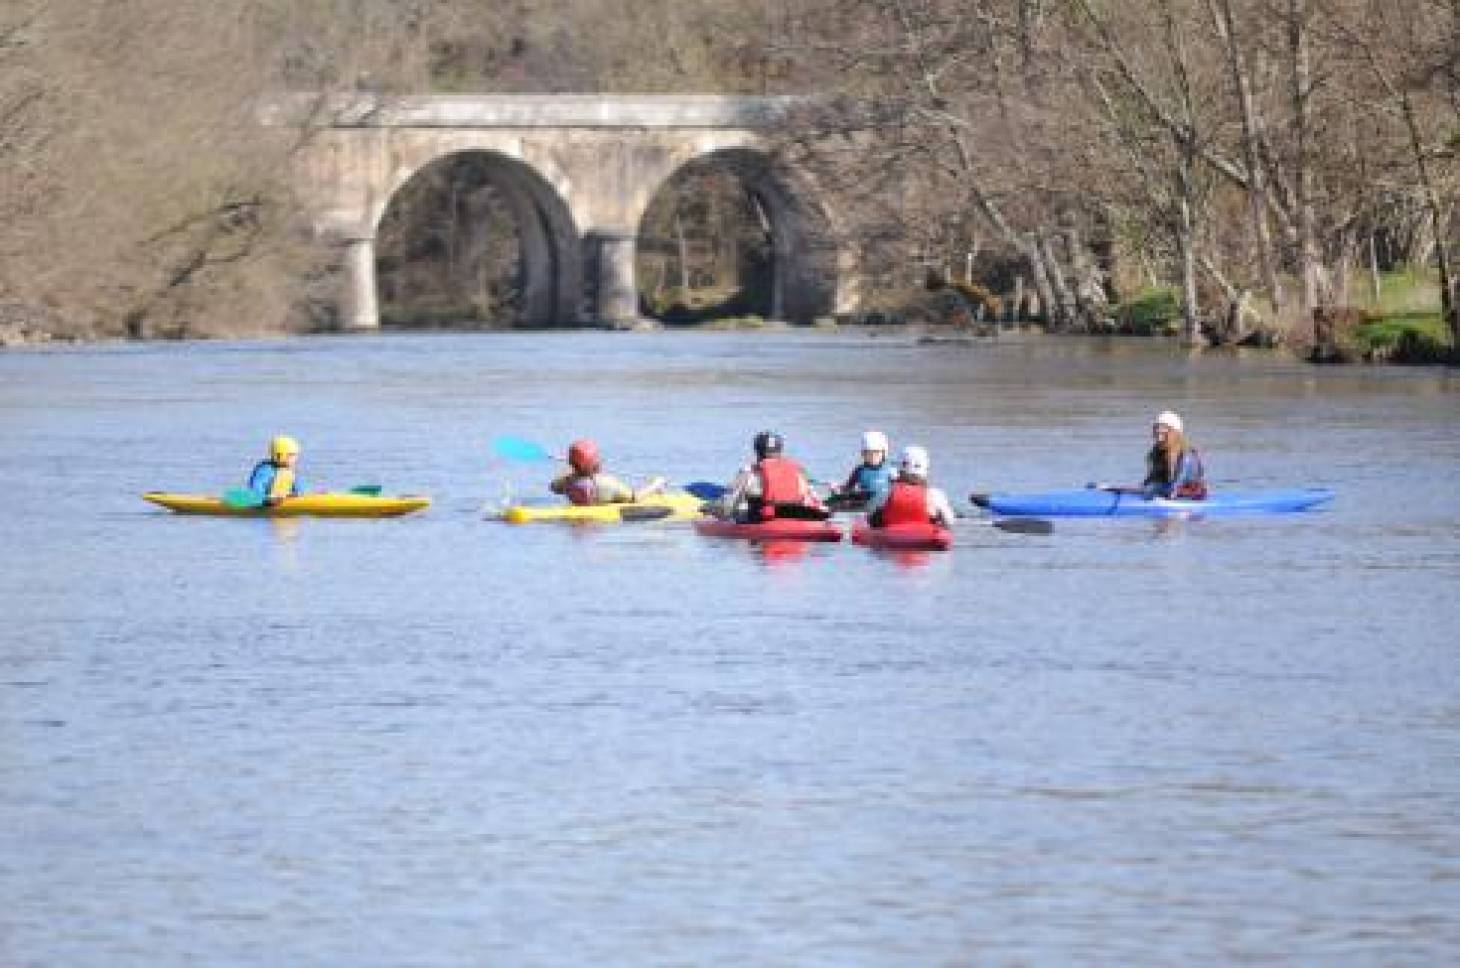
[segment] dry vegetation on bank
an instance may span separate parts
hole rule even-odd
[[[1312,338],[1314,310],[1352,305],[1373,273],[1409,267],[1435,274],[1444,333],[1456,331],[1455,204],[1460,188],[1460,24],[1452,0],[787,0],[741,5],[689,0],[351,0],[241,0],[223,5],[170,0],[0,0],[0,338],[28,329],[78,337],[188,336],[304,328],[327,323],[335,285],[330,252],[311,237],[287,180],[290,155],[310,132],[254,125],[258,103],[285,91],[705,92],[816,93],[783,149],[815,173],[864,272],[894,290],[927,266],[960,278],[974,252],[974,283],[1002,296],[1019,280],[1054,328],[1097,327],[1148,292],[1175,292],[1184,334],[1238,340],[1259,326],[1299,343]]]

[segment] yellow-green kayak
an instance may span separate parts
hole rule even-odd
[[[400,516],[429,507],[429,497],[412,495],[373,495],[349,493],[315,493],[286,498],[276,505],[267,507],[236,507],[225,503],[221,497],[212,495],[154,492],[142,494],[145,500],[179,513],[226,516],[255,517],[291,517],[302,516],[370,518]]]
[[[648,496],[634,503],[581,506],[568,504],[535,506],[517,505],[506,508],[502,514],[503,520],[516,524],[551,521],[613,523],[650,520],[698,518],[704,500],[685,492],[669,492],[664,494]]]

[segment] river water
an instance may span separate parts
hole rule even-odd
[[[1441,370],[1315,369],[1274,358],[1188,357],[1160,344],[1028,338],[936,346],[857,333],[384,335],[201,345],[142,345],[0,355],[0,934],[3,965],[820,965],[1277,963],[1431,965],[1460,961],[1460,488],[1460,381]],[[506,496],[543,497],[550,467],[493,460],[487,441],[508,432],[556,447],[589,433],[625,474],[722,481],[743,461],[753,432],[774,426],[818,477],[844,474],[868,425],[932,449],[934,478],[960,500],[971,490],[1061,487],[1138,476],[1154,411],[1180,409],[1219,487],[1333,486],[1339,499],[1322,514],[1180,522],[1059,520],[1050,536],[1003,533],[972,517],[960,522],[953,553],[910,560],[828,545],[789,556],[655,522],[611,528],[511,527],[481,515]],[[239,484],[273,432],[302,439],[306,480],[318,488],[372,483],[435,497],[428,513],[388,521],[230,520],[173,516],[138,500],[145,489],[214,491]]]

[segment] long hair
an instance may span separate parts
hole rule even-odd
[[[1176,479],[1180,458],[1187,446],[1183,432],[1168,428],[1164,441],[1156,440],[1147,456],[1148,472],[1148,481],[1158,481],[1162,483],[1170,483]]]

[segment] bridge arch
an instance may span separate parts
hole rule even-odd
[[[692,169],[719,169],[735,175],[760,208],[769,223],[772,259],[769,317],[807,324],[837,310],[838,255],[831,215],[821,203],[813,183],[758,144],[716,145],[687,159],[663,175],[657,183],[648,183],[635,200],[640,236],[655,197],[678,177]]]
[[[565,179],[548,164],[532,164],[490,146],[437,145],[435,153],[428,149],[398,165],[367,216],[370,238],[379,238],[380,227],[392,203],[398,200],[406,187],[434,167],[467,157],[473,160],[489,184],[498,191],[509,211],[517,234],[519,260],[515,282],[518,293],[518,325],[538,327],[569,324],[578,319],[583,288],[582,238],[559,186]]]

